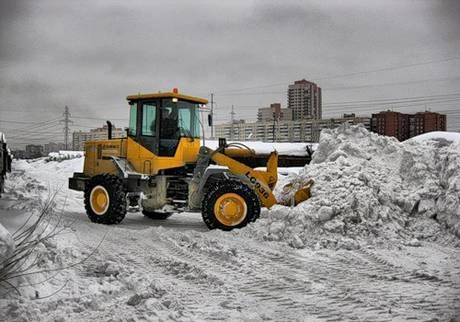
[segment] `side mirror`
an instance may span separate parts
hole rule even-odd
[[[211,114],[208,114],[208,125],[211,126],[213,125],[213,119]]]

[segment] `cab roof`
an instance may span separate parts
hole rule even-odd
[[[175,98],[200,104],[207,104],[208,100],[206,99],[192,96],[180,94],[175,92],[157,92],[159,93],[155,93],[141,94],[142,93],[127,96],[127,100],[130,101],[135,101],[147,99],[169,98]]]

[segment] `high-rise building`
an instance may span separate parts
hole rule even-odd
[[[371,130],[379,134],[396,137],[399,141],[403,141],[417,135],[433,131],[446,131],[446,115],[432,112],[419,112],[415,114],[407,114],[391,111],[385,111],[376,114],[372,114],[371,121]]]
[[[303,79],[302,80],[296,81],[288,86],[288,108],[292,110],[293,116],[293,120],[298,120],[311,119],[318,120],[322,118],[322,103],[321,88],[314,83]]]
[[[280,121],[284,121],[282,120],[288,121],[292,120],[292,109],[282,108],[280,103],[273,103],[269,106],[271,107],[260,108],[258,109],[257,118],[257,122],[272,122],[273,120]]]

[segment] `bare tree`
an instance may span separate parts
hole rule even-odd
[[[54,213],[53,209],[55,204],[54,201],[57,192],[53,192],[42,206],[39,214],[37,218],[33,219],[33,215],[29,216],[28,218],[12,235],[15,246],[13,253],[0,263],[0,290],[4,290],[5,295],[15,291],[20,296],[20,288],[23,287],[43,283],[51,279],[62,270],[70,268],[83,263],[96,251],[105,238],[105,235],[91,253],[81,260],[68,266],[50,269],[39,269],[40,252],[35,251],[39,245],[48,241],[69,228],[70,225],[66,225],[62,224],[62,216]],[[22,277],[42,273],[51,273],[56,272],[45,279],[33,284],[25,283],[14,284],[13,281],[16,281]],[[51,296],[64,288],[66,283],[60,289],[47,297]]]

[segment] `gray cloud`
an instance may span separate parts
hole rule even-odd
[[[36,120],[62,113],[63,105],[69,105],[74,116],[126,118],[126,95],[137,92],[167,90],[176,86],[193,94],[206,96],[215,91],[219,108],[216,112],[221,119],[229,119],[229,106],[234,104],[238,117],[255,118],[255,108],[247,109],[237,106],[265,106],[275,101],[285,104],[285,91],[289,82],[303,77],[316,81],[324,88],[324,103],[355,100],[417,96],[458,92],[459,81],[410,84],[413,80],[459,76],[460,67],[458,60],[398,70],[362,74],[346,77],[331,76],[427,61],[435,61],[454,56],[460,51],[459,26],[460,2],[447,0],[353,1],[249,1],[216,2],[212,1],[130,1],[86,0],[75,2],[51,0],[1,2],[0,85],[2,100],[0,118],[14,104],[24,115],[31,114]],[[408,85],[374,87],[368,85],[408,80]],[[244,90],[268,84],[280,84],[275,86]],[[240,88],[237,96],[227,91]],[[349,90],[326,90],[346,86]],[[97,123],[87,120],[86,125]]]

